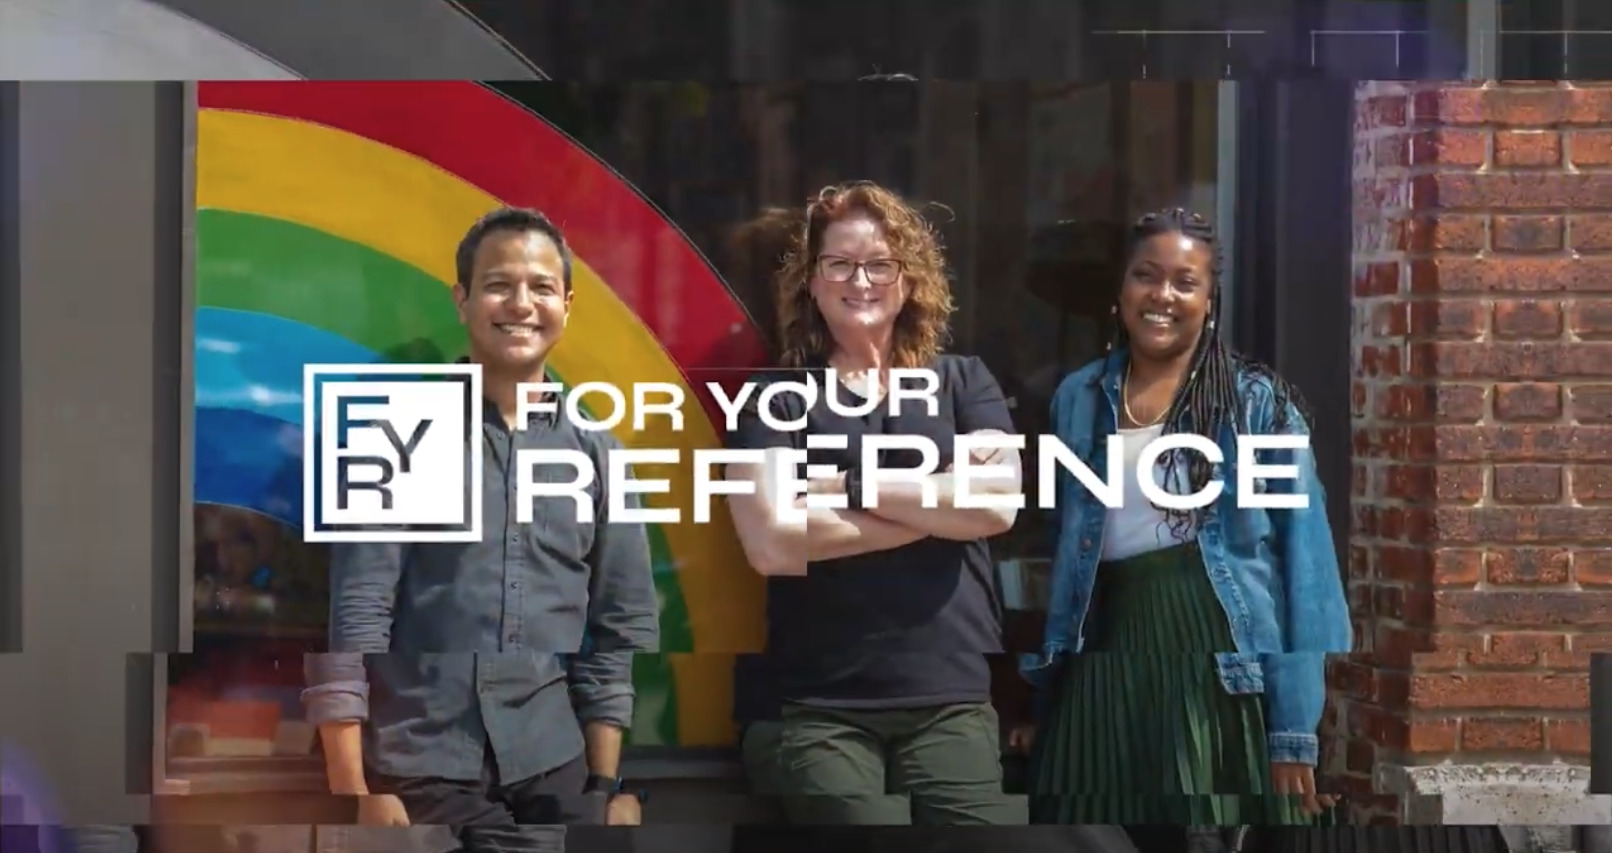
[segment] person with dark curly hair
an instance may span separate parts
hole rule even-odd
[[[1113,442],[1124,462],[1122,500],[1108,507],[1065,472],[1058,490],[1059,532],[1043,649],[1023,669],[1038,689],[1039,718],[1028,775],[1033,822],[1219,827],[1310,823],[1335,802],[1315,787],[1319,727],[1325,699],[1324,658],[1351,650],[1352,628],[1322,487],[1309,449],[1258,450],[1260,464],[1289,466],[1296,478],[1239,479],[1237,437],[1248,434],[1306,436],[1310,430],[1301,396],[1279,374],[1231,350],[1216,329],[1220,298],[1215,231],[1203,217],[1176,208],[1143,217],[1127,232],[1123,280],[1114,306],[1115,338],[1107,355],[1064,379],[1052,402],[1055,432],[1092,470],[1104,472]],[[1221,448],[1219,461],[1195,451],[1168,452],[1151,464],[1141,454],[1153,439],[1182,432],[1205,437]],[[1158,506],[1148,494],[1196,495],[1213,484],[1221,483],[1219,496],[1200,510]],[[1302,500],[1302,509],[1245,506],[1250,481],[1254,493]]]
[[[783,706],[777,768],[786,815],[793,824],[935,826],[1024,824],[1023,803],[1003,793],[999,722],[990,702],[988,654],[1002,652],[1001,603],[987,539],[1012,527],[1016,510],[956,508],[951,474],[937,472],[926,477],[941,505],[925,509],[921,484],[866,481],[878,501],[865,500],[860,462],[862,440],[873,435],[924,436],[943,451],[938,471],[947,470],[956,436],[1014,431],[1001,387],[979,359],[943,353],[953,301],[938,233],[917,208],[878,184],[859,182],[826,188],[812,200],[777,281],[779,367],[756,376],[755,384],[815,382],[822,390],[810,407],[802,395],[781,393],[770,398],[771,414],[781,421],[799,420],[805,427],[792,433],[770,429],[752,404],[730,436],[732,446],[767,451],[769,464],[731,465],[727,479],[754,482],[754,494],[730,496],[729,506],[746,555],[754,569],[770,577],[767,656]],[[810,435],[845,436],[844,449],[809,449],[809,462],[837,473],[808,481],[813,493],[846,495],[847,509],[827,509],[796,500],[806,519],[792,524],[774,506],[771,472],[779,468],[772,455],[805,448]],[[909,398],[893,408],[885,395],[895,368],[932,370],[939,383],[936,410]],[[1019,493],[1017,474],[973,481],[975,492]],[[1018,454],[999,450],[979,458],[1016,472]],[[880,467],[915,467],[919,461],[891,452]],[[860,417],[842,409],[873,402]],[[829,394],[842,404],[839,413],[826,404]]]

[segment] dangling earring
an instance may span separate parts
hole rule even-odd
[[[1117,305],[1111,305],[1110,312],[1111,328],[1105,347],[1105,353],[1112,352],[1117,334]]]

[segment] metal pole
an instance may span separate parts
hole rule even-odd
[[[1612,654],[1596,654],[1591,657],[1590,672],[1590,793],[1598,795],[1612,794]]]
[[[1466,50],[1467,54],[1466,79],[1483,81],[1499,79],[1500,75],[1499,0],[1466,0]]]

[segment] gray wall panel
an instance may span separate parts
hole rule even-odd
[[[18,488],[20,458],[20,322],[19,313],[20,273],[15,226],[18,216],[17,104],[19,85],[0,81],[0,654],[21,652],[22,634],[20,524],[20,494]]]
[[[20,588],[25,612],[21,654],[0,656],[0,684],[29,700],[0,702],[0,731],[43,769],[70,822],[143,823],[146,801],[128,794],[149,779],[153,674],[143,653],[172,638],[177,578],[189,575],[189,554],[178,551],[179,445],[183,435],[184,348],[174,339],[183,274],[184,93],[181,83],[24,83],[17,87],[15,149],[18,167],[16,218],[2,223],[16,246],[20,356]]]
[[[165,5],[252,46],[305,77],[321,79],[441,79],[520,80],[537,79],[540,74],[502,41],[446,0],[222,0],[160,0]]]
[[[199,22],[148,0],[0,0],[0,79],[30,80],[287,79],[297,75],[243,44]]]

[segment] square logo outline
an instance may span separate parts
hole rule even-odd
[[[483,413],[482,373],[480,364],[321,364],[304,364],[303,390],[303,541],[309,543],[390,543],[394,544],[479,543],[483,537],[482,500],[483,462],[479,438]],[[320,525],[316,516],[320,489],[321,452],[317,435],[322,432],[315,393],[319,377],[340,376],[347,379],[403,376],[434,377],[438,380],[455,379],[464,388],[466,423],[462,438],[470,469],[468,524],[460,530],[416,529],[427,525],[409,525],[387,530],[357,529],[351,524]]]

